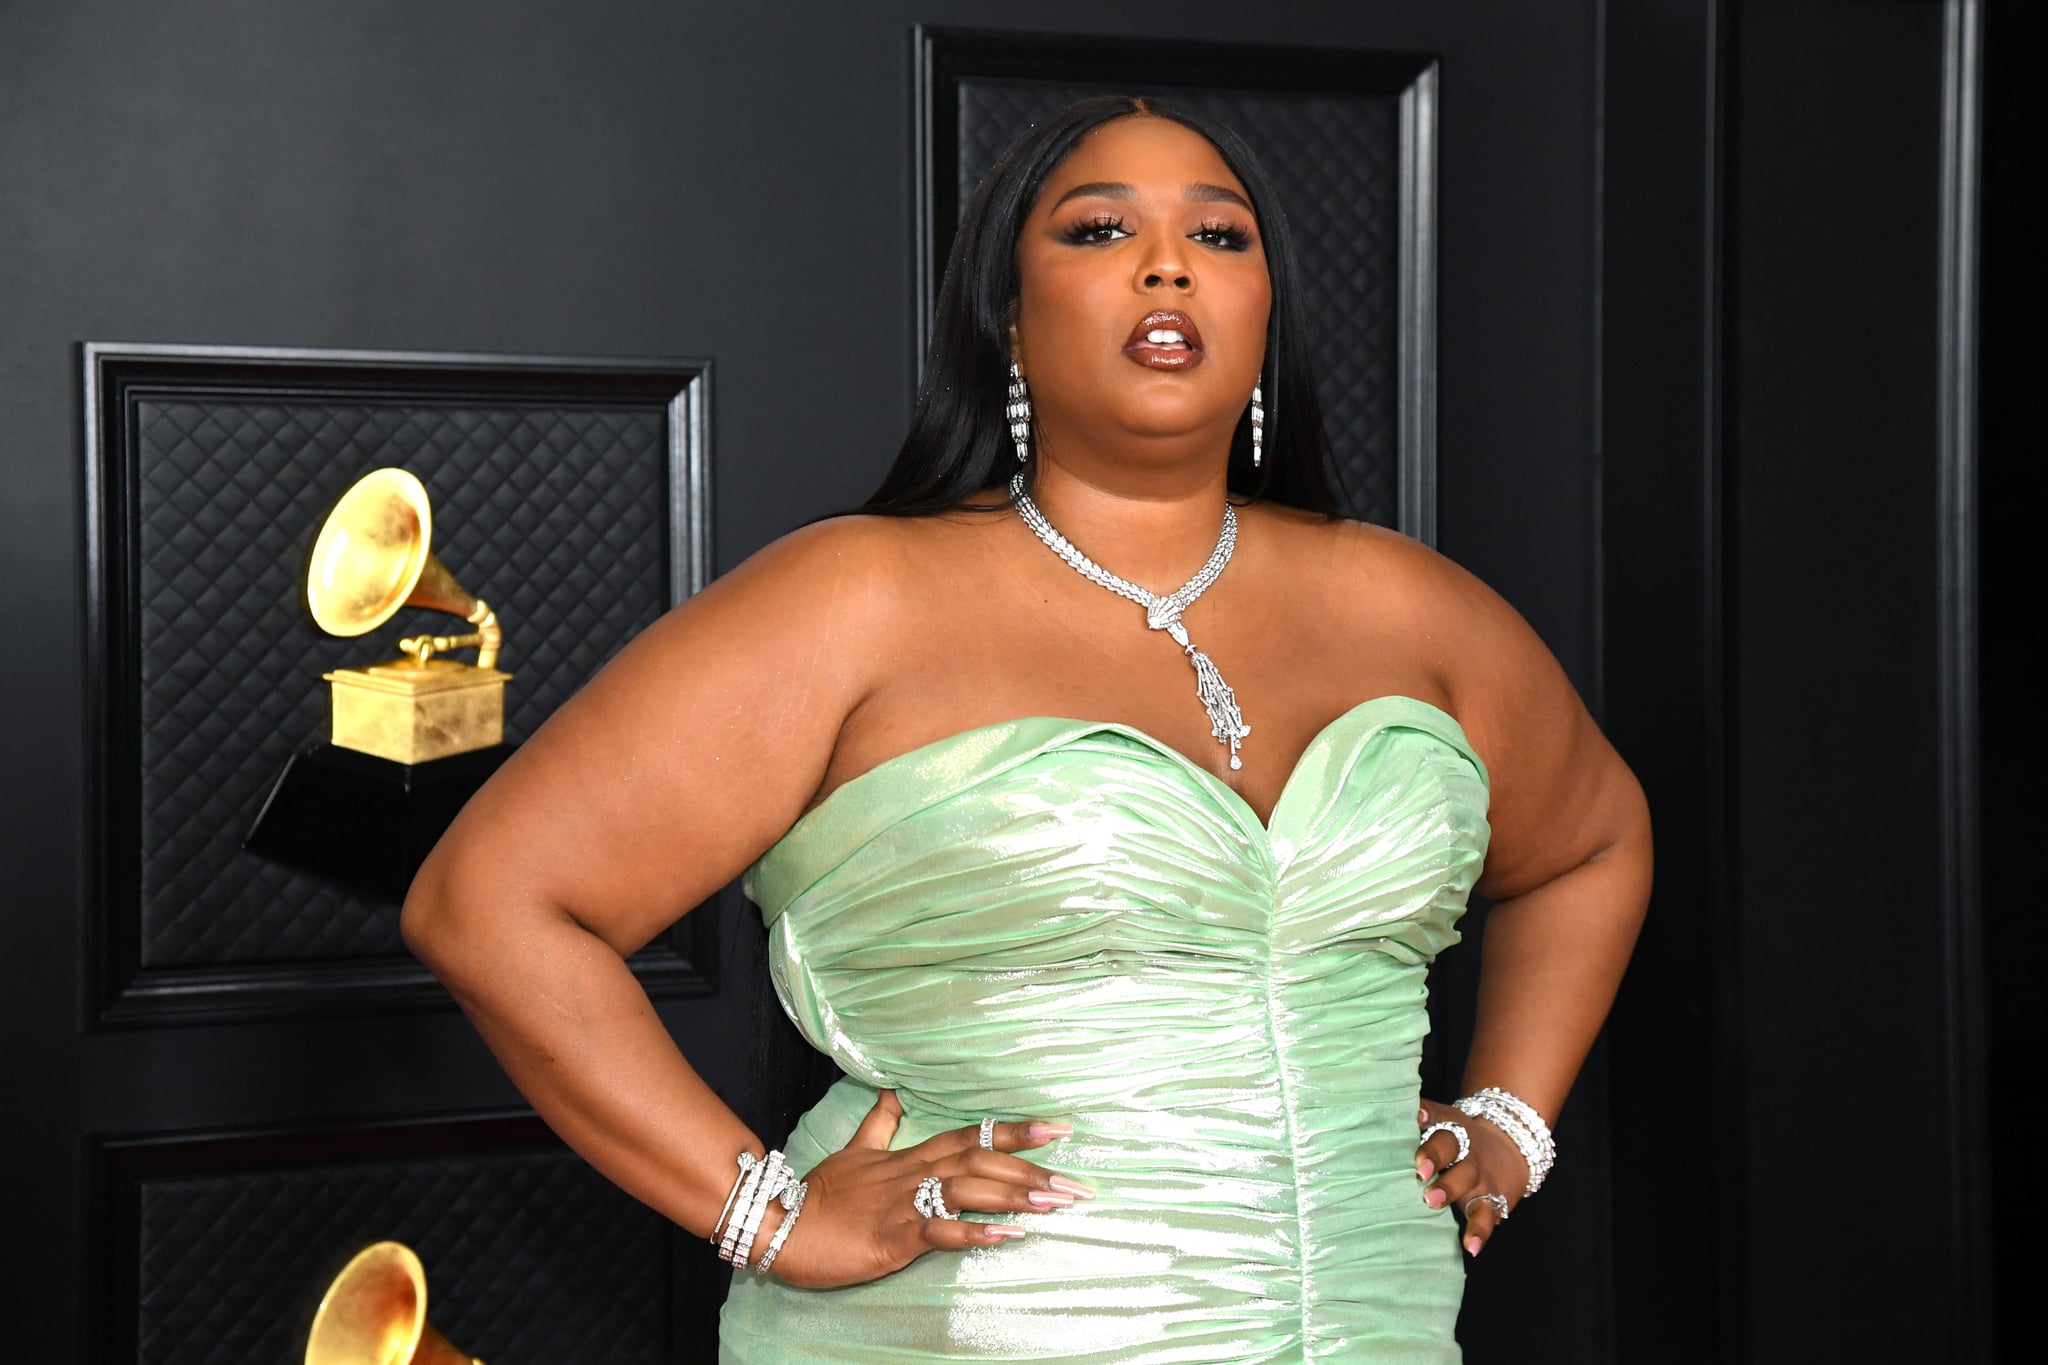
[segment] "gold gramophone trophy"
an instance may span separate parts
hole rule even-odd
[[[504,638],[492,608],[462,587],[431,551],[433,524],[427,494],[417,477],[399,468],[374,470],[347,490],[317,532],[304,591],[315,623],[330,634],[352,638],[373,631],[407,606],[454,613],[475,628],[468,635],[417,635],[400,640],[401,658],[322,674],[331,689],[330,740],[295,752],[272,786],[242,844],[245,850],[387,900],[401,900],[422,862],[464,804],[507,757],[511,747],[503,743],[504,691],[509,675],[494,668]],[[468,646],[479,650],[474,666],[441,656]]]
[[[364,1248],[342,1269],[323,1296],[310,1331],[305,1356],[306,1365],[484,1365],[480,1361],[451,1345],[427,1319],[427,1290],[424,1269],[416,1253],[401,1243],[386,1240]]]
[[[307,598],[315,623],[330,634],[352,638],[378,628],[405,606],[458,614],[477,630],[460,636],[419,635],[400,640],[402,658],[365,667],[338,669],[322,676],[332,685],[332,744],[409,765],[491,747],[502,742],[505,674],[493,667],[504,638],[492,608],[464,588],[431,552],[432,516],[425,489],[415,476],[399,468],[384,468],[366,475],[345,493],[317,534],[308,575]],[[479,650],[474,666],[437,656],[467,646]]]

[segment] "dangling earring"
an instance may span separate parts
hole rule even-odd
[[[1261,465],[1264,421],[1264,412],[1261,386],[1255,382],[1251,404],[1252,463],[1256,469]]]
[[[1020,465],[1028,462],[1030,429],[1033,413],[1025,383],[1018,366],[1013,359],[1009,368],[1010,379],[1006,412]]]

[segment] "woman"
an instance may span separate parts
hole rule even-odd
[[[605,1174],[742,1265],[721,1322],[729,1361],[963,1359],[1131,1361],[1452,1360],[1463,1269],[1549,1166],[1548,1131],[1613,997],[1648,896],[1649,830],[1639,790],[1528,626],[1473,578],[1400,535],[1333,517],[1285,227],[1252,156],[1229,131],[1159,102],[1103,98],[1075,105],[1030,129],[980,186],[954,249],[913,434],[867,514],[823,520],[775,543],[648,630],[538,732],[471,803],[422,871],[405,908],[406,940],[439,972],[539,1113]],[[622,960],[740,872],[770,923],[775,985],[793,1019],[846,1073],[775,1154],[717,1099],[680,1056]],[[1475,883],[1494,899],[1468,1096],[1458,1107],[1417,1097],[1426,975]]]

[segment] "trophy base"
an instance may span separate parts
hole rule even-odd
[[[354,889],[394,901],[401,901],[420,865],[465,803],[517,747],[504,744],[420,765],[403,764],[327,744],[315,744],[294,755],[278,778],[242,845],[246,850]]]
[[[431,658],[423,665],[401,660],[358,669],[342,669],[322,675],[332,686],[332,744],[401,764],[418,764],[488,748],[502,741],[504,688],[511,675],[496,670]]]

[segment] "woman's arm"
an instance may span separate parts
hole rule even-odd
[[[466,807],[421,869],[403,908],[404,940],[446,984],[523,1094],[559,1135],[614,1182],[690,1231],[708,1235],[723,1209],[741,1150],[761,1154],[764,1145],[707,1086],[678,1050],[623,959],[744,870],[793,824],[819,787],[843,720],[860,700],[886,641],[901,570],[893,530],[865,518],[817,524],[778,542],[650,627],[528,740]],[[882,1104],[850,1148],[819,1167],[801,1224],[775,1263],[780,1274],[814,1283],[847,1283],[888,1272],[932,1247],[995,1239],[981,1223],[919,1219],[903,1192],[907,1162],[945,1159],[1016,1187],[1007,1208],[1028,1209],[1026,1187],[1046,1189],[1051,1175],[999,1152],[886,1152],[894,1121]],[[1002,1150],[1038,1145],[1023,1124],[1003,1125]],[[758,1241],[764,1246],[781,1215],[774,1209]]]
[[[1609,1010],[1647,909],[1652,865],[1649,815],[1639,784],[1595,724],[1549,651],[1516,612],[1477,580],[1445,564],[1438,607],[1451,628],[1444,634],[1443,664],[1454,707],[1491,776],[1491,843],[1478,891],[1494,901],[1485,926],[1478,1014],[1464,1078],[1465,1094],[1493,1085],[1519,1097],[1553,1125]],[[1425,1106],[1426,1122],[1455,1118],[1473,1135],[1473,1156],[1444,1173],[1431,1192],[1438,1206],[1493,1191],[1516,1203],[1528,1177],[1520,1152],[1498,1129],[1442,1106]],[[1468,1211],[1468,1250],[1483,1245],[1497,1219],[1483,1202]],[[1455,1155],[1455,1140],[1439,1134],[1419,1156],[1419,1169],[1431,1174]]]
[[[573,1147],[624,1188],[685,1227],[706,1234],[721,1211],[737,1152],[761,1145],[683,1059],[623,959],[736,876],[792,824],[820,782],[842,719],[858,699],[863,653],[849,638],[883,569],[874,562],[879,540],[855,526],[825,525],[782,540],[650,626],[540,728],[467,805],[421,869],[402,911],[405,941],[442,979],[535,1110]]]

